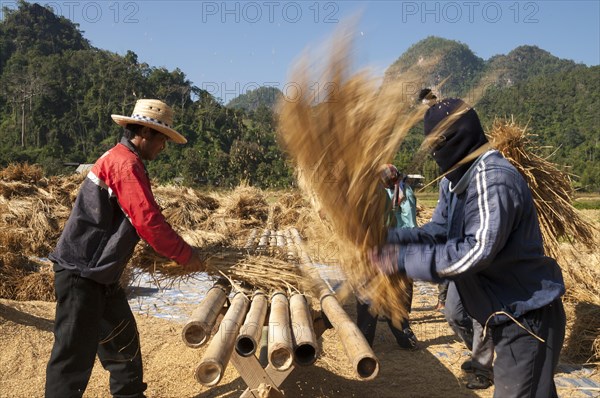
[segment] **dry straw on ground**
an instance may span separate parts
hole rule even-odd
[[[311,65],[308,55],[301,59],[292,73],[291,78],[299,88],[299,95],[292,100],[284,98],[279,102],[280,120],[280,140],[298,170],[299,183],[319,213],[323,214],[337,240],[340,256],[340,264],[350,282],[371,304],[374,311],[390,318],[397,324],[406,314],[407,303],[405,289],[407,281],[399,276],[384,276],[374,271],[365,259],[366,249],[382,245],[384,238],[383,216],[385,200],[378,183],[380,166],[392,160],[409,129],[422,117],[424,109],[414,104],[414,99],[406,94],[407,82],[413,87],[419,79],[408,72],[398,80],[379,87],[374,79],[365,72],[351,73],[351,42],[347,33],[340,33],[328,48],[328,59],[325,65]],[[312,88],[314,81],[326,83],[331,89],[327,98],[316,98]],[[323,68],[322,76],[313,77],[308,71]]]
[[[600,253],[597,248],[591,250],[580,243],[571,248],[570,244],[562,243],[561,248],[561,255],[558,260],[562,268],[567,290],[564,299],[567,316],[567,337],[562,354],[573,361],[590,363],[600,366],[600,286],[598,282],[600,278],[600,270],[598,266],[600,262]]]

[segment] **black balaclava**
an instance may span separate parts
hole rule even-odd
[[[448,98],[434,104],[427,111],[424,118],[424,132],[426,137],[433,132],[442,136],[436,141],[438,144],[432,148],[432,156],[440,168],[441,172],[445,173],[470,153],[488,142],[476,112],[460,99],[456,98]],[[471,160],[446,175],[446,176],[455,186],[475,160]],[[440,132],[435,127],[447,117],[462,109],[465,113],[450,125]]]

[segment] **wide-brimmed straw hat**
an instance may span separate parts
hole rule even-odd
[[[173,122],[173,109],[161,101],[154,99],[141,99],[136,102],[133,112],[131,116],[125,116],[112,114],[111,117],[117,124],[124,127],[128,124],[137,124],[149,127],[169,137],[173,142],[181,144],[187,143],[187,139],[182,135],[172,128]]]

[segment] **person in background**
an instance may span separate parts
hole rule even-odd
[[[419,228],[398,228],[389,230],[387,244],[380,249],[375,248],[370,254],[372,265],[385,274],[402,273],[413,279],[440,282],[447,279],[453,281],[465,311],[491,334],[495,356],[493,377],[495,397],[558,397],[553,377],[564,339],[566,319],[561,297],[566,291],[560,268],[555,259],[545,255],[539,222],[531,191],[522,175],[500,152],[491,149],[475,110],[458,98],[448,98],[435,103],[427,109],[424,119],[424,133],[433,157],[445,177],[441,180],[439,199],[431,221]]]
[[[151,190],[150,181],[143,161],[152,161],[164,150],[169,140],[182,145],[187,140],[173,128],[173,112],[170,107],[158,100],[142,99],[137,101],[132,116],[111,115],[114,121],[125,128],[124,135],[120,142],[98,159],[82,184],[71,213],[55,249],[50,255],[55,273],[56,313],[54,327],[54,343],[46,372],[45,396],[58,398],[81,397],[85,391],[97,354],[102,365],[110,374],[110,392],[113,397],[143,397],[147,386],[143,379],[143,370],[139,337],[135,320],[119,280],[141,237],[160,254],[177,262],[188,272],[202,271],[205,267],[198,253],[177,234],[164,218]]]
[[[447,298],[448,289],[449,285],[449,282],[450,281],[446,280],[438,284],[438,295],[437,302],[435,308],[437,311],[444,312],[446,302]]]
[[[400,173],[394,165],[387,164],[381,167],[380,176],[381,182],[386,194],[386,208],[385,221],[386,227],[412,227],[416,226],[416,198],[411,187],[407,182],[407,178]],[[357,298],[357,325],[371,346],[373,345],[374,338],[378,319],[378,315],[372,315],[369,311],[369,304]],[[410,327],[408,318],[402,321],[401,329],[396,328],[389,319],[386,319],[391,331],[400,347],[406,349],[413,350],[417,349],[417,339]],[[412,294],[413,286],[411,281],[407,293],[408,309],[409,313],[412,300]]]

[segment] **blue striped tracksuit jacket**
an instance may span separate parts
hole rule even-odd
[[[441,181],[439,200],[431,221],[420,228],[391,229],[388,234],[388,243],[401,243],[402,250],[398,260],[405,268],[408,276],[414,279],[439,282],[444,279],[454,280],[464,306],[470,315],[483,325],[489,320],[489,325],[501,324],[509,318],[505,315],[496,313],[503,312],[517,318],[529,311],[543,307],[562,295],[565,290],[561,271],[556,261],[544,255],[543,243],[538,219],[530,189],[522,176],[498,151],[493,150],[481,155],[454,188],[446,178]]]

